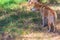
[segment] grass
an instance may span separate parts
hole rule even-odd
[[[41,32],[40,32],[41,30],[43,31],[42,28],[40,28],[41,27],[40,24],[41,24],[41,16],[40,13],[36,11],[36,12],[28,11],[28,10],[26,10],[26,6],[25,7],[24,6],[22,8],[19,8],[21,5],[15,5],[15,4],[12,4],[11,6],[9,6],[9,8],[2,8],[0,7],[0,36],[1,36],[1,34],[7,32],[8,34],[6,34],[18,39],[17,40],[18,40],[19,37],[20,39],[23,39],[23,38],[20,38],[21,35],[31,34],[33,32],[32,36],[30,36],[28,35],[28,37],[33,37],[34,33],[38,39],[37,40],[39,39],[40,36],[40,34],[42,38],[40,39],[43,40],[44,39],[44,36],[46,32],[43,32],[42,35],[41,35]],[[49,40],[50,38],[47,39]],[[36,32],[36,34],[34,32]],[[39,33],[37,34],[37,32]],[[55,9],[55,7],[54,8]],[[1,37],[0,38],[1,39]],[[14,6],[15,5],[15,6]],[[60,18],[60,17],[59,17]],[[49,36],[49,35],[48,35]],[[38,37],[39,36],[39,37]],[[47,36],[46,36],[47,37]]]
[[[40,16],[41,17],[39,12],[33,12],[29,11],[31,12],[21,10],[20,12],[20,9],[15,10],[14,8],[14,10],[8,9],[4,9],[4,12],[3,9],[0,13],[1,13],[0,16],[1,17],[0,20],[0,31],[5,32],[7,32],[14,33],[14,32],[18,34],[26,34],[30,32],[25,30],[30,30],[33,26],[34,28],[34,24],[37,24],[35,23],[40,24],[40,18],[41,20]]]
[[[0,7],[0,34],[2,34],[4,32],[8,32],[7,36],[8,34],[14,37],[16,37],[16,35],[20,36],[18,35],[23,35],[31,33],[32,29],[34,31],[40,31],[41,28],[39,28],[41,23],[41,16],[39,12],[36,12],[28,11],[26,5],[25,6],[23,5],[21,9],[20,6],[22,6],[18,3],[21,3],[19,2],[23,0],[13,0],[12,2],[12,0],[8,2],[5,2],[8,0],[4,0],[6,1],[2,2],[2,4],[0,3],[1,4]],[[54,8],[55,10],[55,7]],[[35,29],[35,27],[36,27],[36,28]],[[38,27],[38,28],[37,29],[37,27]]]

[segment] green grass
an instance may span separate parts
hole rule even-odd
[[[20,34],[24,34],[24,32],[25,34],[24,29],[27,30],[32,28],[33,27],[35,26],[31,24],[35,24],[37,21],[37,24],[40,23],[40,13],[38,12],[32,12],[20,11],[22,12],[18,11],[19,12],[12,10],[8,9],[8,10],[6,8],[6,10],[2,11],[0,17],[1,15],[2,19],[0,19],[0,27],[1,27],[0,31],[15,32]],[[4,11],[6,11],[7,10],[7,11],[5,14]],[[4,14],[4,18],[2,17]],[[10,14],[10,15],[9,16],[9,14]],[[6,15],[6,16],[5,17],[5,15]],[[22,30],[21,31],[21,29],[22,29]],[[26,31],[26,33],[27,33],[27,32]]]
[[[0,5],[1,3],[0,8],[0,34],[4,32],[9,32],[7,33],[12,34],[10,35],[15,37],[16,34],[19,35],[27,34],[31,32],[33,28],[33,32],[34,31],[38,29],[34,27],[38,26],[37,27],[39,28],[41,23],[41,16],[39,12],[35,12],[29,11],[26,10],[26,7],[19,8],[20,6],[19,2],[20,3],[26,2],[26,0],[22,1],[24,0],[2,0],[2,3],[1,0],[0,1]],[[34,29],[34,28],[35,28],[36,29]],[[40,32],[40,29],[39,30]]]
[[[30,11],[30,12],[26,10],[26,7],[20,8],[19,9],[19,4],[15,2],[15,4],[12,0],[10,4],[10,1],[10,0],[9,1],[9,2],[6,2],[2,4],[3,7],[0,7],[0,33],[5,32],[7,32],[12,35],[16,35],[12,33],[16,33],[20,35],[24,34],[28,34],[31,30],[34,26],[35,28],[35,24],[39,25],[37,26],[39,27],[41,26],[39,26],[41,21],[40,22],[41,18],[40,13],[38,12],[34,12]],[[13,0],[15,1],[17,0]],[[5,0],[5,1],[6,1],[7,0]],[[19,1],[20,0],[18,0],[18,1]],[[22,1],[23,0],[21,0],[21,1]],[[8,3],[9,3],[9,4],[8,5]],[[2,5],[0,5],[0,6],[1,6]]]

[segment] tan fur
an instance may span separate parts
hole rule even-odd
[[[35,8],[35,10],[37,10],[40,11],[42,17],[42,20],[44,20],[44,17],[47,17],[48,18],[48,27],[50,32],[52,30],[52,28],[54,28],[56,24],[55,24],[57,19],[57,15],[56,12],[47,6],[47,5],[41,4],[37,2],[32,2],[31,4],[34,4],[34,8]],[[51,19],[50,18],[52,18],[52,21],[50,21]],[[53,25],[53,27],[51,25]],[[52,21],[54,21],[52,22]],[[54,29],[53,30],[54,30]]]

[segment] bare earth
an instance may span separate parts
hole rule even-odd
[[[56,32],[53,33],[53,32],[49,33],[48,32],[33,32],[27,35],[21,35],[21,36],[16,38],[16,40],[60,40],[60,32],[58,30]],[[60,25],[59,23],[56,27],[59,27]],[[58,29],[58,28],[57,28]]]

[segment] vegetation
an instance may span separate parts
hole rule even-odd
[[[34,30],[34,27],[37,27],[35,26],[40,27],[41,19],[40,13],[38,12],[27,11],[25,6],[22,6],[22,8],[20,8],[21,5],[19,4],[27,2],[27,0],[0,0],[0,34],[4,32],[7,32],[12,35],[16,35],[12,33],[17,33],[18,35],[27,34],[33,30],[34,31],[37,29],[35,28]],[[47,0],[39,0],[43,3],[47,3]],[[55,1],[56,0],[51,0],[51,2]],[[33,29],[32,30],[32,28],[33,28]],[[41,28],[40,29],[41,31]]]
[[[30,30],[34,27],[37,22],[38,24],[36,25],[40,24],[40,13],[38,12],[27,11],[25,7],[20,8],[20,3],[26,2],[28,0],[21,1],[23,0],[0,0],[0,5],[1,3],[0,8],[0,33],[7,32],[12,35],[15,35],[12,33],[16,33],[20,35],[24,34],[28,34],[30,31],[28,30]],[[25,11],[24,12],[24,10],[25,10]]]

